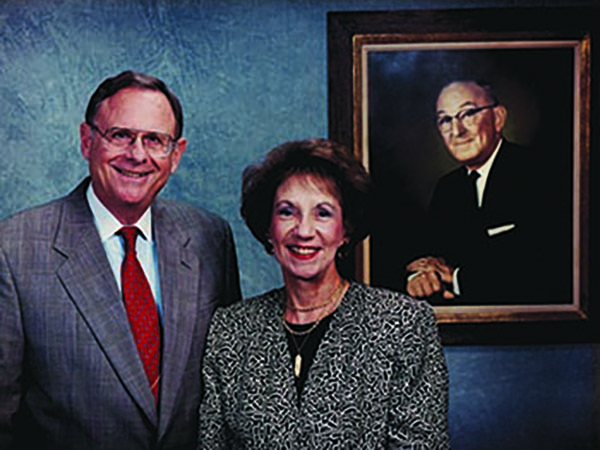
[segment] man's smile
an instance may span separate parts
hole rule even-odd
[[[131,178],[142,178],[147,176],[151,174],[153,172],[151,171],[146,171],[142,172],[132,171],[118,167],[114,166],[113,167],[117,172],[126,177]]]

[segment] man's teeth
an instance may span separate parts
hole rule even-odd
[[[128,177],[139,178],[143,177],[147,175],[146,171],[142,173],[129,171],[124,169],[117,168],[117,172],[118,171],[122,174],[128,176]]]

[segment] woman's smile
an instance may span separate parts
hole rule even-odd
[[[270,236],[275,255],[282,268],[284,276],[291,276],[307,280],[335,271],[335,259],[338,248],[344,243],[345,237],[342,210],[337,193],[325,179],[312,175],[297,175],[291,176],[280,185],[275,195],[270,232]]]

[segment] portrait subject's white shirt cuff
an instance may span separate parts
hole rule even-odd
[[[513,229],[517,226],[515,225],[517,224],[512,223],[488,229],[487,230],[487,235],[491,237],[499,234],[504,233]]]
[[[417,276],[420,275],[420,272],[417,272],[419,271],[411,273],[407,278],[407,281],[410,281]]]
[[[460,296],[460,290],[458,280],[458,273],[460,269],[461,268],[456,268],[453,273],[453,293],[458,296],[459,294]]]

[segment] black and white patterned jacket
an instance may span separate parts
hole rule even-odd
[[[292,371],[292,362],[282,322],[283,289],[278,289],[217,311],[213,319],[204,360],[203,378],[205,394],[200,410],[199,449],[213,450],[222,449],[447,449],[448,373],[432,309],[428,304],[388,290],[352,283],[339,306],[319,347],[307,379],[299,407]]]

